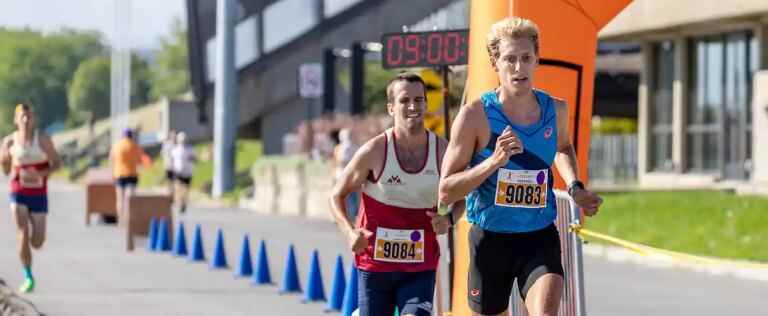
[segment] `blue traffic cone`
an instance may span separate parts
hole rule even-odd
[[[346,285],[346,281],[344,275],[343,260],[341,254],[337,258],[334,270],[334,275],[332,284],[330,297],[325,312],[337,312],[341,311],[343,302],[343,298]]]
[[[259,247],[256,269],[253,275],[253,284],[258,285],[268,284],[272,284],[270,271],[265,242],[264,240],[261,240]]]
[[[201,226],[197,223],[195,230],[192,247],[192,251],[190,256],[190,260],[196,262],[203,262],[206,260],[205,257],[201,230]]]
[[[319,258],[319,254],[317,250],[314,250],[312,256],[311,264],[307,280],[307,290],[305,294],[304,302],[325,301],[324,287],[322,278],[322,274],[320,266]]]
[[[358,298],[357,294],[358,290],[358,270],[353,264],[350,272],[348,285],[345,290],[344,297],[344,301],[341,316],[351,316],[354,311],[358,309]]]
[[[214,256],[211,263],[211,267],[215,269],[227,269],[228,267],[225,251],[224,244],[224,240],[223,233],[220,228],[217,233],[217,237],[216,244],[214,252]]]
[[[240,260],[240,262],[237,274],[238,277],[247,277],[253,275],[253,267],[251,257],[249,242],[249,238],[247,234],[244,236]]]
[[[296,262],[295,254],[293,245],[290,245],[287,260],[286,258],[286,263],[283,277],[283,281],[281,285],[280,292],[281,294],[290,293],[301,293],[301,288]]]
[[[163,252],[171,250],[171,241],[169,233],[169,223],[165,218],[161,218],[159,222],[159,226],[157,239],[155,245],[155,250]]]
[[[155,245],[157,237],[158,231],[157,222],[156,218],[152,217],[150,221],[150,225],[148,234],[147,250],[151,251],[155,251]]]
[[[180,221],[176,236],[174,245],[172,253],[175,256],[180,257],[184,257],[188,255],[187,247],[186,242],[185,231],[183,222]]]

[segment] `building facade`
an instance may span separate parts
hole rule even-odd
[[[768,126],[761,126],[767,103],[759,101],[762,90],[768,90],[764,80],[758,80],[761,69],[768,69],[768,1],[762,0],[680,0],[674,1],[636,0],[599,33],[601,41],[638,43],[641,48],[641,70],[638,88],[638,125],[639,129],[638,172],[640,185],[659,187],[703,187],[718,184],[741,186],[768,183],[759,163],[768,161],[761,148],[767,146]]]

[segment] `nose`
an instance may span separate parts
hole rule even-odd
[[[521,68],[522,64],[519,60],[513,63],[513,69],[515,72],[519,72]]]

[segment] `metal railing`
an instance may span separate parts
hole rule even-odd
[[[638,159],[638,143],[637,136],[633,134],[623,135],[593,135],[590,141],[589,164],[589,180],[604,183],[617,183],[634,181],[637,179]]]
[[[564,280],[564,287],[559,309],[558,315],[563,316],[586,316],[584,293],[583,262],[581,239],[575,233],[570,230],[571,224],[580,225],[580,210],[571,197],[565,192],[555,190],[557,201],[558,216],[555,222],[559,232],[561,244],[561,253],[562,263],[565,275]],[[515,284],[510,300],[510,315],[517,316],[528,316],[527,310],[516,285]]]

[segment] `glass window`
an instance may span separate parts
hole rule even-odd
[[[669,170],[673,168],[672,159],[672,124],[673,102],[673,87],[675,76],[674,58],[675,52],[675,47],[671,40],[655,44],[653,50],[654,70],[654,83],[652,93],[650,117],[651,121],[650,160],[652,170]]]
[[[748,162],[751,156],[751,108],[752,76],[757,67],[757,44],[751,32],[744,31],[694,38],[691,43],[691,74],[686,132],[687,138],[686,154],[688,163],[686,167],[693,171],[720,172],[727,178],[744,178],[748,169]]]
[[[264,24],[264,53],[270,52],[298,37],[319,23],[317,11],[318,8],[311,2],[304,0],[281,0],[266,7],[263,12]]]
[[[723,98],[725,93],[724,80],[724,44],[722,36],[694,39],[692,47],[692,58],[694,65],[692,69],[692,79],[690,85],[692,89],[688,108],[687,135],[688,139],[687,154],[688,169],[695,171],[715,171],[719,165],[718,144],[720,111],[723,107]]]
[[[258,15],[254,15],[238,23],[235,27],[235,68],[241,69],[259,58],[258,41]],[[216,47],[216,38],[215,36],[206,41],[206,72],[208,81],[213,82],[215,77]]]
[[[334,16],[344,11],[349,8],[353,5],[362,1],[360,0],[323,0],[324,10],[324,14],[323,14],[325,18],[329,18]]]

